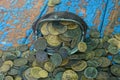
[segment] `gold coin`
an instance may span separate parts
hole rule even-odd
[[[112,38],[108,40],[109,43],[116,46],[120,49],[120,41],[115,38]]]
[[[5,80],[14,80],[12,76],[7,76],[6,75]]]
[[[39,65],[35,59],[32,63],[32,65],[33,67],[38,66],[39,66]]]
[[[61,42],[58,37],[59,36],[52,35],[48,35],[47,38],[47,43],[51,46],[55,46],[55,47],[60,45],[61,43]]]
[[[4,72],[3,73],[8,71],[9,69],[10,71],[10,66],[6,64],[2,65],[0,68],[0,72]]]
[[[116,39],[120,41],[120,33],[114,35]]]
[[[2,64],[4,65],[5,64],[10,66],[11,68],[13,66],[13,62],[10,60],[6,61]]]
[[[71,68],[75,71],[83,71],[87,66],[87,62],[82,60],[83,61],[79,61],[71,66]]]
[[[67,70],[63,73],[62,80],[78,80],[78,75],[75,71],[71,70]]]
[[[15,80],[22,80],[22,77],[18,76],[17,77],[16,75]]]
[[[41,28],[41,33],[44,35],[48,35],[49,33],[47,28],[48,24],[48,22],[47,22],[43,24]]]
[[[102,60],[102,64],[99,66],[104,67],[108,67],[111,63],[111,61],[106,57],[99,57],[101,58],[98,58]]]
[[[56,30],[57,29],[52,26],[52,23],[48,23],[48,26],[47,27],[50,34],[55,35],[59,35],[60,33]]]
[[[85,52],[87,50],[87,46],[85,42],[79,42],[78,45],[78,50],[81,52]]]
[[[70,24],[66,27],[69,29],[74,29],[78,27],[78,25],[74,23]]]
[[[32,77],[36,78],[40,78],[40,74],[38,73],[43,69],[39,67],[35,67],[31,68],[31,69],[30,73]]]
[[[39,73],[40,78],[44,78],[48,77],[48,72],[44,70],[41,70]]]
[[[48,72],[52,72],[55,68],[55,65],[53,63],[49,62],[45,62],[44,67],[44,69],[48,71]]]

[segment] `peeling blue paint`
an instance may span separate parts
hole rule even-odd
[[[109,17],[111,12],[114,8],[115,7],[115,3],[111,0],[108,0],[106,9],[105,12],[106,10],[103,23],[101,31],[101,37],[103,37],[104,33],[104,31],[109,22]]]
[[[18,40],[17,43],[21,45],[24,44],[25,40],[26,42],[26,38],[22,38]]]
[[[114,28],[113,34],[120,33],[120,24],[116,26]]]
[[[120,16],[118,19],[119,23],[120,21]]]

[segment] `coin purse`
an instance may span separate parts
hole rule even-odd
[[[77,42],[83,41],[85,37],[87,29],[87,25],[83,20],[82,18],[75,14],[70,12],[52,12],[50,13],[45,15],[35,21],[32,26],[33,32],[36,38],[37,40],[37,38],[42,36],[40,29],[43,24],[43,23],[47,22],[51,22],[56,21],[54,22],[59,21],[57,22],[64,21],[76,23],[79,27],[81,31],[80,30],[81,34],[80,32],[79,37],[77,40],[79,40]],[[77,44],[75,48],[74,46],[74,48],[70,50],[70,54],[73,54],[78,51]]]

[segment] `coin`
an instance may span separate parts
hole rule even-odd
[[[69,56],[67,55],[70,55],[70,49],[67,47],[61,47],[58,52],[64,60],[65,59]]]
[[[43,63],[47,61],[48,61],[48,56],[46,52],[42,50],[38,50],[36,53],[36,61],[39,63]]]
[[[28,51],[28,45],[21,45],[17,47],[17,51],[18,50],[22,52],[26,51],[27,49]]]
[[[18,70],[14,68],[11,68],[8,72],[9,75],[17,75],[18,74]]]
[[[95,29],[91,29],[90,32],[90,37],[95,38],[99,38],[100,36],[100,32],[99,31]]]
[[[112,45],[113,45],[117,46],[120,50],[120,41],[115,38],[111,38],[107,41]]]
[[[70,38],[73,38],[79,35],[80,35],[81,31],[79,27],[78,27],[74,29],[69,29],[64,33],[60,35]]]
[[[95,52],[95,56],[98,57],[105,56],[107,54],[105,50],[106,49],[95,49],[94,52]]]
[[[29,69],[25,70],[24,74],[25,80],[27,79],[28,80],[38,80],[38,79],[31,76],[31,68],[27,68]]]
[[[85,41],[87,45],[88,49],[87,47],[87,51],[90,51],[95,49],[95,47],[96,49],[100,41],[99,39],[95,39],[87,38],[89,39],[85,39],[87,40]],[[93,45],[93,43],[94,43],[94,44]]]
[[[55,80],[62,80],[62,78],[63,72],[60,72],[55,75]]]
[[[93,79],[89,78],[91,79],[85,77],[83,74],[80,78],[80,80],[95,80]]]
[[[48,22],[47,22],[43,23],[44,24],[40,27],[42,28],[40,29],[42,34],[44,35],[48,35],[49,33],[47,28],[48,24]]]
[[[25,58],[18,58],[20,59],[15,59],[13,62],[15,67],[16,66],[22,66],[28,63],[28,60]]]
[[[82,61],[78,61],[78,62],[73,64],[71,67],[74,71],[83,71],[87,66],[87,65],[86,61],[80,60]]]
[[[62,80],[78,80],[78,76],[77,73],[72,70],[67,70],[63,73]]]
[[[15,80],[22,80],[22,77],[18,76],[17,77],[16,75]]]
[[[7,76],[6,75],[5,80],[14,80],[12,76]]]
[[[5,51],[3,54],[2,59],[5,60],[13,60],[17,58],[16,55],[11,53],[12,52]]]
[[[85,42],[79,42],[78,45],[78,50],[81,52],[85,52],[87,50],[87,46]]]
[[[106,57],[99,57],[101,58],[98,58],[102,60],[102,64],[99,66],[103,67],[107,67],[111,65],[111,61]]]
[[[48,72],[44,70],[42,70],[38,73],[40,77],[40,78],[44,78],[48,77]]]
[[[13,66],[13,62],[10,60],[6,61],[3,63],[3,65],[6,64],[10,66],[11,68]]]
[[[52,35],[48,35],[47,38],[47,43],[51,46],[55,46],[55,47],[60,45],[61,43],[61,41],[60,41],[58,36]]]
[[[113,45],[110,44],[108,47],[108,51],[109,53],[114,55],[118,53],[119,49],[118,50],[117,46]]]
[[[48,26],[47,27],[50,34],[55,35],[59,35],[61,33],[57,31],[56,28],[53,27],[52,23],[48,23]]]
[[[58,36],[61,41],[63,41],[63,43],[67,43],[67,41],[70,45],[69,41],[73,40],[69,37],[68,37],[65,36],[61,34],[59,35]]]
[[[109,76],[110,75],[106,72],[101,71],[99,72],[98,73],[98,74],[96,78],[96,80],[108,80]]]
[[[113,57],[113,61],[118,64],[120,64],[120,55],[118,54],[114,56]]]
[[[74,29],[78,27],[78,25],[74,23],[67,25],[67,28],[70,29]]]
[[[95,52],[93,51],[88,51],[90,52],[86,52],[85,56],[86,54],[86,58],[84,59],[88,60],[93,59],[95,56]]]
[[[67,31],[67,26],[65,26],[61,24],[57,21],[55,22],[53,22],[52,25],[55,29],[55,30],[59,32],[59,34],[61,34]]]
[[[45,50],[47,46],[47,43],[45,39],[41,37],[37,39],[34,43],[34,48],[37,50],[41,49],[39,50]]]
[[[87,63],[88,66],[91,67],[99,67],[100,65],[100,64],[97,60],[93,59],[92,60],[88,60]]]
[[[3,72],[4,73],[8,71],[9,69],[10,71],[10,66],[6,64],[2,65],[0,68],[0,72]]]
[[[51,54],[50,60],[56,67],[61,65],[62,61],[62,56],[61,58],[60,54],[56,53],[52,55]]]
[[[0,58],[0,68],[3,64],[3,59]]]
[[[9,51],[15,51],[17,49],[14,47],[10,47],[6,50]]]
[[[5,78],[4,74],[0,73],[0,80],[4,80],[4,76]]]
[[[71,40],[70,47],[71,48],[75,48],[78,43],[78,38],[80,37],[77,36],[75,37]]]
[[[49,6],[55,6],[55,5],[60,3],[60,0],[49,0],[48,5]]]
[[[44,65],[44,69],[48,71],[48,72],[52,72],[55,68],[55,65],[49,61],[47,62],[45,62]]]
[[[30,71],[31,76],[35,78],[40,78],[41,77],[39,73],[42,69],[43,68],[37,67],[32,67]]]
[[[97,69],[94,67],[87,67],[84,71],[84,72],[85,77],[92,79],[97,77],[98,73]]]
[[[115,34],[114,37],[118,40],[120,41],[120,34],[118,33],[119,34]]]
[[[110,68],[112,74],[118,77],[120,77],[120,65],[114,64],[116,65],[112,65]]]
[[[65,70],[66,69],[62,67],[59,67],[55,68],[52,74],[54,78],[59,72],[64,72]]]

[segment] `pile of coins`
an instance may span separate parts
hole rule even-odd
[[[42,35],[42,37],[39,37],[34,43],[35,50],[43,50],[47,52],[47,54],[52,55],[55,53],[59,53],[64,56],[66,56],[72,54],[77,50],[78,50],[77,48],[77,44],[78,44],[80,40],[81,42],[81,30],[79,25],[73,22],[61,21],[62,22],[54,21],[52,22],[44,22],[40,28],[39,26],[39,29]],[[78,45],[85,45],[81,43],[81,44]]]
[[[68,55],[70,46],[66,46],[60,47],[60,43],[59,46],[56,40],[58,39],[54,37],[51,38],[53,39],[49,39],[44,35],[45,38],[39,38],[35,43],[35,50],[30,50],[30,46],[29,48],[28,45],[23,45],[16,47],[18,48],[10,47],[8,50],[4,51],[0,51],[0,80],[119,80],[120,78],[120,34],[105,36],[102,38],[100,38],[100,33],[92,30],[90,32],[90,37],[86,39],[85,40],[84,42],[80,42],[77,44],[78,50],[76,53],[69,55]],[[49,46],[54,46],[47,49],[52,52],[48,54],[46,48],[49,43]],[[48,40],[53,40],[52,44],[53,43],[56,43],[51,45],[51,41]],[[60,49],[57,48],[61,47],[60,48]],[[50,49],[52,48],[53,50]]]

